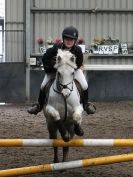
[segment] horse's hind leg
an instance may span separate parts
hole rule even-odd
[[[54,158],[53,163],[58,163],[59,162],[58,155],[58,147],[54,147]]]
[[[69,147],[63,147],[63,161],[62,159],[63,162],[67,161],[68,157]]]
[[[70,135],[71,140],[72,139],[74,135],[74,125],[70,122],[66,122],[66,124],[65,124]],[[70,147],[63,147],[63,160],[61,161],[66,162],[68,160],[69,148]]]
[[[66,120],[65,125],[70,135],[71,140],[74,136],[74,126],[73,121],[67,121]],[[70,147],[63,147],[63,160],[62,161],[64,162],[68,160],[69,148]]]
[[[57,139],[57,129],[55,125],[51,124],[48,125],[49,137],[51,139]],[[58,147],[54,147],[54,158],[53,162],[56,163],[60,162],[59,161],[58,156]]]

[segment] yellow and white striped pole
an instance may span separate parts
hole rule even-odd
[[[63,140],[59,139],[0,139],[0,147],[37,147],[41,146],[50,147],[79,147],[96,146],[105,146],[122,147],[133,147],[133,139],[73,139],[68,142],[64,142]]]
[[[56,171],[60,170],[69,169],[83,167],[95,166],[100,165],[104,165],[116,163],[125,162],[133,161],[133,154],[123,154],[121,155],[109,156],[105,157],[101,157],[89,159],[73,161],[60,163],[50,164],[36,166],[26,167],[11,169],[5,170],[1,170],[0,173],[0,177],[18,176],[22,175],[35,174],[35,173],[48,172]]]

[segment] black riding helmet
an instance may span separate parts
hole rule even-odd
[[[78,31],[75,27],[71,26],[67,27],[63,30],[62,35],[62,39],[66,38],[64,37],[73,39],[77,40],[78,38]]]

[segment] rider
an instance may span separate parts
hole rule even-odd
[[[92,103],[88,102],[88,85],[82,70],[80,68],[83,64],[83,54],[81,48],[78,46],[76,44],[78,37],[78,31],[75,27],[71,26],[70,26],[68,27],[67,27],[63,30],[62,35],[63,42],[60,44],[54,44],[52,48],[48,48],[45,54],[43,55],[42,60],[45,72],[46,73],[43,81],[41,85],[40,94],[39,93],[38,103],[33,105],[29,110],[28,108],[28,113],[32,114],[36,114],[35,115],[42,110],[44,103],[44,97],[46,97],[44,91],[45,91],[45,87],[49,80],[55,77],[56,70],[54,67],[56,61],[56,57],[58,49],[68,50],[73,54],[75,55],[76,59],[77,69],[75,73],[75,78],[80,84],[82,88],[83,92],[83,105],[84,109],[87,113],[88,114],[94,114],[96,110],[95,106]]]

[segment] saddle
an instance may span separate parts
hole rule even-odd
[[[43,89],[43,93],[42,91],[43,95],[40,97],[44,98],[44,104],[46,105],[48,103],[49,93],[51,87],[54,81],[54,77],[53,79],[50,79]]]

